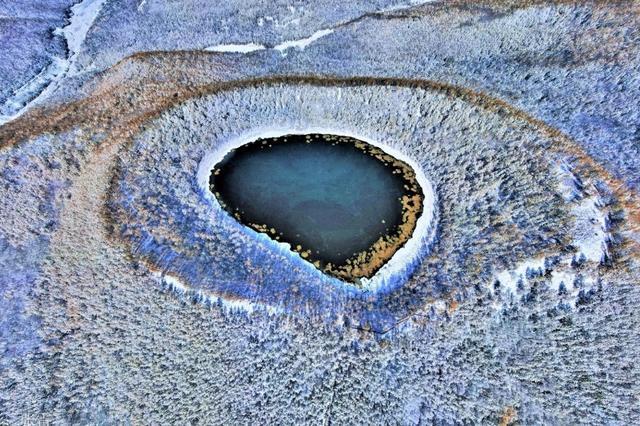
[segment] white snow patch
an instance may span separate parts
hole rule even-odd
[[[441,300],[437,300],[437,301],[432,304],[434,305],[432,305],[437,314],[441,314],[445,312],[447,310],[447,306],[445,302]]]
[[[608,247],[607,242],[610,234],[606,231],[607,227],[606,222],[607,213],[601,208],[600,203],[597,197],[590,197],[584,199],[571,210],[576,219],[573,231],[574,244],[578,249],[580,254],[584,255],[588,261],[596,262],[600,262],[608,252]]]
[[[568,292],[573,286],[576,276],[573,272],[563,271],[558,270],[558,271],[555,270],[551,272],[551,277],[550,288],[555,291],[559,290],[561,283],[564,283],[564,285]]]
[[[582,285],[578,287],[578,273],[570,269],[571,258],[567,257],[559,261],[550,272],[550,279],[544,279],[550,291],[559,294],[560,286],[564,283],[565,297],[573,300],[572,304],[575,307],[578,300],[577,296],[581,290],[591,289],[597,282],[596,276],[597,272],[593,270],[580,272],[580,277],[582,280]],[[499,280],[501,285],[500,288],[506,290],[506,295],[515,295],[518,282],[521,281],[524,286],[528,286],[529,282],[526,276],[527,270],[532,270],[538,272],[539,274],[544,272],[544,258],[540,258],[525,261],[519,264],[514,270],[502,271],[494,275],[494,278]],[[500,311],[504,305],[503,300],[509,299],[498,298],[493,301],[492,305],[495,310]]]
[[[270,16],[266,16],[258,18],[257,23],[258,26],[260,27],[264,26],[265,22],[276,22],[274,18]]]
[[[589,262],[600,262],[608,252],[608,243],[610,236],[607,230],[607,210],[599,198],[597,189],[593,187],[581,190],[579,178],[572,172],[571,167],[566,161],[562,161],[556,168],[556,176],[558,180],[557,190],[566,202],[572,205],[571,210],[575,220],[572,232],[574,245],[578,248],[578,256],[583,255]]]
[[[286,41],[275,46],[274,49],[284,54],[288,49],[295,48],[299,50],[303,50],[309,46],[309,45],[323,37],[324,37],[334,32],[334,29],[323,29],[317,31],[308,37],[296,40],[292,40]]]
[[[68,59],[69,63],[69,74],[73,75],[77,73],[75,66],[75,61],[82,45],[84,42],[88,33],[104,4],[107,0],[83,0],[71,8],[72,14],[69,25],[55,30],[54,34],[64,36],[67,42],[67,46],[71,53]]]
[[[545,260],[543,256],[542,258],[528,259],[518,264],[515,269],[502,271],[496,274],[495,277],[500,283],[501,289],[505,289],[515,294],[517,290],[517,285],[520,280],[527,282],[527,272],[532,271],[540,274],[544,272],[545,266]]]
[[[303,50],[311,44],[321,38],[334,32],[331,28],[317,31],[310,36],[302,39],[286,41],[275,46],[271,49],[278,51],[284,56],[286,56],[286,51],[292,48]],[[203,50],[207,51],[230,53],[244,53],[244,54],[267,49],[266,45],[251,42],[250,43],[238,44],[221,44],[208,47]],[[262,21],[258,20],[258,25],[261,25]]]
[[[393,12],[401,10],[419,6],[425,4],[434,2],[439,0],[412,0],[407,3],[402,3],[379,10],[377,13]]]
[[[295,18],[288,21],[281,25],[283,27],[287,27],[291,25],[295,25],[296,26],[300,25],[301,21],[301,18]]]
[[[256,311],[265,311],[271,315],[283,312],[281,308],[274,307],[242,300],[229,300],[202,289],[195,290],[175,277],[171,275],[153,271],[153,275],[158,281],[163,282],[173,291],[181,295],[194,295],[204,302],[208,302],[213,305],[219,303],[225,309],[232,312],[243,311],[251,314]]]
[[[578,301],[578,295],[581,290],[586,290],[592,288],[597,281],[592,275],[594,271],[589,275],[585,275],[581,274],[582,280],[582,286],[578,287],[577,282],[578,276],[576,272],[568,269],[572,259],[568,258],[561,261],[557,266],[559,269],[552,270],[550,279],[545,280],[551,292],[559,296],[560,285],[564,285],[565,292],[563,297],[565,297],[572,301],[572,306],[575,308]],[[526,277],[526,270],[530,268],[535,270],[539,268],[544,268],[544,260],[536,259],[537,260],[522,262],[516,269],[508,271],[502,271],[494,276],[501,282],[501,289],[507,290],[505,296],[515,296],[518,281],[522,281],[523,286],[528,286],[529,283]],[[504,305],[504,301],[510,299],[501,297],[493,300],[492,307],[497,311],[501,311]]]
[[[556,168],[555,173],[558,180],[558,184],[557,188],[558,192],[567,203],[577,199],[581,198],[582,194],[578,186],[579,181],[577,177],[571,170],[569,164],[565,162],[561,162]]]
[[[264,45],[253,43],[248,43],[244,44],[221,44],[205,48],[204,51],[219,52],[245,53],[247,53],[262,50],[266,48]]]

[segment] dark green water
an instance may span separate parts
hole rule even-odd
[[[267,233],[279,241],[290,243],[293,249],[301,253],[305,251],[307,260],[324,265],[328,263],[342,265],[355,254],[368,250],[380,237],[396,233],[403,219],[403,206],[400,198],[406,193],[406,178],[391,164],[368,151],[371,147],[379,154],[380,150],[355,139],[341,136],[312,134],[308,135],[289,135],[276,138],[261,139],[244,145],[230,152],[213,170],[210,179],[210,188],[226,210],[243,224]]]

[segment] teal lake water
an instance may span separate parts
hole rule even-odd
[[[356,139],[340,136],[313,134],[309,135],[291,135],[254,141],[229,152],[223,160],[215,166],[210,179],[210,187],[225,209],[241,223],[268,234],[274,239],[291,244],[293,249],[301,253],[306,252],[303,257],[321,267],[326,264],[342,265],[355,255],[368,250],[379,238],[397,233],[403,219],[403,206],[401,199],[406,193],[406,179],[393,164],[369,152],[370,145]]]

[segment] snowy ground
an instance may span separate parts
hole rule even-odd
[[[640,316],[640,197],[640,10],[637,2],[530,2],[305,1],[99,0],[33,2],[12,0],[0,4],[0,263],[0,425],[33,422],[105,424],[635,424],[640,423]],[[434,187],[434,239],[410,271],[390,272],[387,284],[361,292],[329,280],[301,260],[218,215],[197,179],[207,155],[260,129],[324,127],[357,134],[397,152],[421,170]]]

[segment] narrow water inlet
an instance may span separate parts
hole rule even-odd
[[[325,273],[351,283],[357,283],[362,278],[371,278],[411,237],[423,209],[424,195],[414,170],[405,162],[387,153],[383,149],[353,137],[330,134],[312,133],[308,134],[287,134],[282,136],[257,139],[231,150],[211,170],[208,187],[223,208],[240,223],[277,241],[286,243],[304,259]]]

